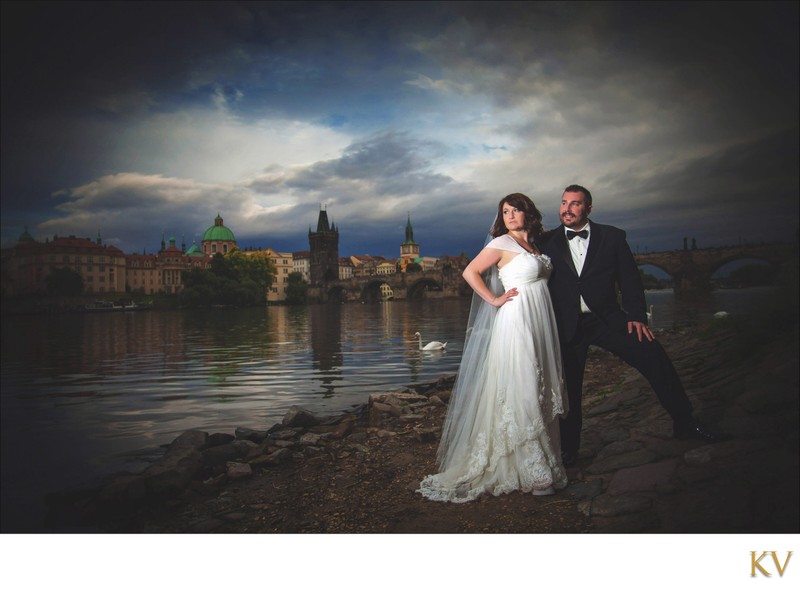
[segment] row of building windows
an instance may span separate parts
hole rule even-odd
[[[94,263],[94,257],[90,255],[84,257],[78,256],[62,255],[62,263],[74,263],[78,264],[83,263]],[[49,255],[49,262],[56,262],[57,256],[55,255]],[[104,256],[98,256],[98,263],[105,263],[106,260]]]

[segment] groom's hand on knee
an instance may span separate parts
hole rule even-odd
[[[649,341],[653,341],[654,336],[650,328],[645,324],[641,322],[633,321],[629,321],[627,325],[628,327],[628,333],[631,334],[635,331],[637,335],[639,342],[641,342],[643,335]]]

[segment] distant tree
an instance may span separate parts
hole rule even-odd
[[[287,299],[287,303],[292,304],[303,304],[307,302],[308,284],[303,278],[302,274],[298,272],[292,272],[287,277],[287,286],[286,291]]]
[[[423,270],[422,266],[419,263],[415,262],[409,262],[406,267],[406,272],[422,272]]]
[[[240,283],[252,283],[261,290],[266,301],[266,295],[272,285],[277,273],[275,266],[264,251],[246,255],[238,249],[233,249],[225,258],[227,269],[230,273],[232,278],[236,279]]]
[[[191,308],[205,306],[221,304],[217,296],[221,277],[210,269],[207,270],[195,268],[184,274],[183,279],[184,287],[179,295],[179,299],[182,306]],[[212,259],[212,269],[214,262]]]
[[[208,270],[193,269],[184,276],[184,287],[179,296],[183,307],[201,307],[213,305],[243,306],[262,305],[266,303],[266,296],[275,276],[275,267],[265,254],[246,255],[236,248],[227,255],[215,254]]]
[[[218,277],[230,277],[234,274],[229,265],[229,262],[222,253],[217,252],[212,256],[210,266],[208,270]]]
[[[56,268],[49,273],[45,279],[46,290],[49,295],[59,297],[71,297],[78,296],[83,292],[84,284],[82,277],[79,273],[69,268]]]

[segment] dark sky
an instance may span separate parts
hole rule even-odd
[[[424,256],[478,252],[500,198],[517,190],[529,194],[543,211],[547,228],[556,225],[561,190],[571,182],[588,186],[595,198],[594,220],[627,228],[633,249],[663,250],[681,247],[684,237],[695,238],[700,247],[798,237],[798,2],[781,3],[592,3],[430,2],[150,3],[2,2],[2,243],[12,245],[26,227],[38,240],[55,235],[97,236],[127,252],[156,251],[163,233],[192,244],[220,213],[241,244],[287,251],[308,249],[307,236],[322,203],[340,230],[340,253],[397,256],[409,213]]]

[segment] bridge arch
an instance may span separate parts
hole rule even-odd
[[[360,301],[367,303],[373,303],[381,301],[383,299],[381,286],[387,284],[391,287],[386,278],[377,278],[364,284],[359,296]]]
[[[744,265],[762,265],[769,268],[776,273],[780,270],[780,265],[774,261],[765,258],[759,257],[734,256],[721,260],[710,268],[710,270],[712,277],[718,273],[721,269],[735,262]]]
[[[326,295],[328,302],[344,302],[348,300],[347,292],[345,288],[339,285],[328,287]]]
[[[742,287],[743,273],[749,277],[749,282],[758,279],[757,284],[772,284],[779,278],[781,271],[781,265],[766,258],[740,257],[732,257],[711,268],[710,274],[715,286]],[[758,269],[744,272],[744,268]],[[728,271],[723,271],[726,267],[733,268]],[[731,267],[735,262],[737,267]]]
[[[420,300],[425,299],[428,292],[432,290],[438,293],[441,293],[443,289],[442,284],[436,280],[429,277],[418,279],[409,285],[407,289],[407,300]]]
[[[637,262],[639,268],[642,272],[646,274],[650,274],[656,276],[655,272],[659,272],[663,273],[667,275],[671,278],[673,275],[673,270],[669,268],[657,263],[641,262]]]

